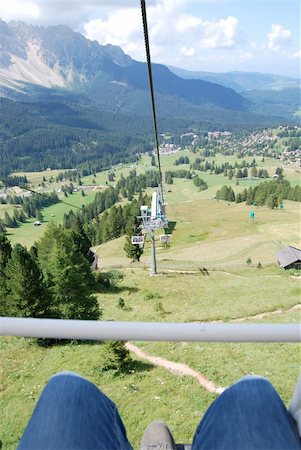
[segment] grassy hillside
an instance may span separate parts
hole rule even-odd
[[[67,203],[58,203],[42,209],[42,213],[44,218],[43,224],[38,227],[34,226],[35,218],[28,219],[26,224],[22,224],[17,228],[9,228],[7,231],[7,235],[13,244],[18,243],[18,242],[30,248],[34,242],[41,238],[45,231],[47,224],[51,221],[62,222],[64,214],[72,209],[75,210],[83,205],[90,203],[93,201],[95,195],[95,191],[87,192],[86,196],[82,197],[80,192],[75,192],[66,199],[62,194],[60,197],[62,201]],[[12,215],[14,209],[12,205],[0,205],[0,218],[3,217],[6,210]]]
[[[188,233],[186,243],[194,243],[204,239],[204,230],[199,233],[199,216],[202,215],[202,225],[211,226],[210,217],[222,208],[221,223],[223,223],[223,215],[228,209],[222,205],[222,201],[217,207],[207,202],[199,204],[200,200],[211,200],[219,189],[225,184],[232,187],[236,193],[246,188],[261,183],[263,179],[249,178],[241,178],[237,186],[235,177],[230,180],[222,174],[218,175],[198,171],[199,176],[208,184],[208,189],[200,193],[190,180],[174,179],[174,185],[165,185],[165,189],[171,191],[166,194],[168,205],[167,209],[169,220],[174,221],[183,214],[178,209],[183,209],[184,216],[193,218],[192,223],[184,226],[183,233]],[[113,168],[115,175],[115,181],[108,181],[109,170],[81,178],[84,187],[97,185],[101,188],[114,185],[121,175],[127,177],[134,168],[138,174],[157,168],[152,167],[150,157],[143,154],[139,163],[119,165]],[[71,210],[93,201],[95,193],[94,189],[86,189],[86,196],[82,197],[78,191],[67,198],[60,194],[63,201],[68,204],[61,203],[42,209],[46,224],[50,220],[61,223],[64,214]],[[41,192],[60,188],[62,185],[69,184],[69,181],[54,182],[49,183],[50,177],[56,178],[60,171],[42,172],[19,172],[15,175],[26,175],[30,187]],[[16,229],[9,229],[9,236],[13,243],[19,242],[29,247],[44,234],[44,226],[37,228],[33,226],[34,219]],[[185,164],[177,166],[173,165],[180,156],[188,156],[191,165],[199,155],[193,153],[187,148],[175,154],[161,156],[163,173],[170,170],[189,169],[189,165]],[[245,233],[250,231],[248,219],[249,207],[241,205],[237,208],[232,204],[231,214],[226,219],[234,221],[239,220],[241,229],[246,226]],[[266,169],[271,177],[280,164],[278,159],[266,157],[263,163],[261,157],[255,156],[257,167]],[[284,177],[294,186],[300,183],[300,169],[284,166]],[[217,153],[216,157],[205,158],[209,162],[215,161],[217,166],[227,162],[233,165],[241,162],[236,155],[225,156]],[[272,212],[268,213],[266,208],[259,208],[255,219],[268,215],[268,220],[277,221],[279,217],[287,217],[286,212]],[[0,205],[0,218],[4,217],[6,211],[13,215],[13,205]],[[246,162],[251,163],[254,157],[244,157]],[[45,188],[41,188],[41,183],[46,177]],[[123,251],[115,255],[119,258],[123,256]],[[178,236],[179,222],[174,236]],[[295,230],[293,237],[290,230],[290,239],[294,240]],[[288,231],[283,229],[284,236]],[[188,210],[187,203],[191,203]],[[195,209],[199,212],[195,215]],[[115,260],[112,264],[118,264]],[[296,215],[298,213],[296,204]],[[292,220],[296,222],[296,217]],[[281,219],[281,223],[285,222]]]
[[[73,343],[45,349],[37,347],[31,340],[20,338],[0,338],[1,371],[0,378],[1,393],[0,404],[2,413],[0,435],[6,449],[14,449],[42,388],[52,374],[62,370],[71,370],[79,373],[94,382],[117,403],[134,447],[138,449],[143,430],[150,421],[159,418],[167,421],[178,442],[191,442],[194,430],[200,418],[216,395],[208,392],[192,378],[177,375],[133,356],[134,362],[129,372],[119,376],[101,372],[101,363],[105,348],[100,344]],[[300,292],[298,280],[275,268],[256,269],[250,268],[245,270],[213,271],[206,276],[199,272],[192,274],[165,272],[159,277],[148,277],[145,269],[128,269],[123,271],[125,279],[113,292],[100,292],[99,297],[104,319],[111,320],[185,321],[239,320],[243,322],[292,322],[300,319],[300,310],[291,308],[299,302]],[[263,344],[147,343],[135,342],[147,353],[185,364],[201,373],[218,386],[225,387],[247,373],[257,373],[270,379],[288,405],[298,375],[300,363],[300,346],[295,344]],[[117,308],[119,297],[125,300],[126,309]],[[270,314],[261,319],[250,317],[263,312]]]
[[[106,243],[96,248],[101,271],[117,266],[124,275],[123,281],[112,290],[105,289],[97,294],[104,320],[171,322],[206,322],[215,321],[251,323],[277,322],[284,323],[300,321],[300,280],[294,272],[285,272],[277,267],[274,251],[286,244],[300,246],[299,224],[301,211],[297,202],[284,201],[284,210],[274,210],[218,201],[212,198],[218,188],[224,184],[231,185],[236,192],[252,180],[241,180],[238,186],[225,176],[200,173],[207,182],[210,189],[199,192],[192,182],[175,179],[167,195],[167,215],[173,226],[173,239],[169,249],[163,249],[157,240],[158,276],[149,277],[150,249],[148,240],[140,263],[131,263],[126,257],[123,249],[124,237]],[[162,419],[168,423],[178,442],[191,442],[196,425],[216,395],[209,392],[193,378],[178,375],[134,356],[131,370],[119,376],[101,371],[104,346],[100,343],[74,343],[46,348],[37,347],[31,339],[2,337],[0,341],[0,438],[3,442],[3,448],[11,450],[15,448],[40,393],[50,376],[59,371],[70,370],[77,372],[94,382],[117,403],[134,448],[138,449],[143,430],[151,420]],[[247,373],[257,373],[271,380],[288,405],[300,370],[300,344],[279,344],[167,343],[135,342],[138,346],[149,354],[186,364],[204,375],[218,386],[225,387]],[[29,223],[13,231],[11,238],[29,246],[40,236],[46,224],[38,228]],[[42,210],[46,220],[61,221],[67,205],[58,204]],[[93,192],[83,198],[76,192],[65,200],[79,206],[82,201],[91,201]],[[175,169],[173,156],[162,157],[164,170]],[[116,180],[122,172],[125,177],[133,167],[129,165],[115,168]],[[150,157],[144,156],[136,172],[144,171],[149,167]],[[95,177],[96,184],[105,185],[108,173],[102,172]],[[42,179],[38,175],[29,177],[32,184],[38,185]],[[254,224],[250,221],[249,212],[253,208],[255,212]],[[264,162],[269,169],[278,162],[273,160]],[[92,184],[92,177],[83,178],[85,185]],[[194,155],[184,150],[183,155],[187,154],[193,160]],[[124,300],[125,307],[120,309],[120,299]],[[1,211],[11,206],[2,205]],[[256,268],[260,261],[263,268]]]

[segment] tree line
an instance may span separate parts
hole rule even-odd
[[[150,199],[142,194],[142,186],[155,183],[156,175],[152,173],[136,177],[136,172],[132,171],[130,176],[126,179],[122,177],[118,186],[97,194],[93,203],[85,207],[77,213],[71,212],[65,215],[63,226],[50,222],[42,238],[28,250],[24,246],[17,244],[12,247],[4,231],[0,232],[0,315],[21,317],[25,317],[96,320],[102,315],[96,298],[93,294],[101,277],[94,276],[91,270],[92,255],[90,249],[92,243],[97,243],[116,238],[125,232],[130,236],[134,233],[141,233],[136,228],[141,204],[150,203]],[[134,199],[123,207],[114,205],[118,200],[121,189],[130,189],[130,193],[140,191],[138,199]],[[131,248],[126,249],[128,256],[132,259],[139,259],[143,249],[131,244]]]
[[[25,223],[28,218],[35,218],[41,221],[43,220],[41,209],[43,208],[59,202],[60,201],[55,191],[48,194],[37,194],[35,193],[27,197],[11,195],[7,195],[6,201],[16,207],[14,211],[13,217],[12,218],[6,210],[3,221],[0,218],[0,231],[6,227],[10,228],[14,228],[18,227],[20,223]],[[18,205],[21,208],[17,208]]]
[[[150,134],[142,118],[118,113],[118,121],[112,112],[101,112],[91,108],[87,108],[66,99],[54,101],[34,103],[18,103],[2,98],[0,102],[0,113],[1,117],[0,130],[1,135],[0,152],[0,176],[7,175],[15,171],[39,171],[44,170],[48,167],[61,169],[81,166],[87,168],[93,166],[99,171],[122,162],[132,161],[139,154],[150,149],[149,140]]]
[[[239,203],[244,202],[249,205],[265,206],[265,205],[273,209],[279,207],[283,200],[301,201],[301,186],[296,185],[293,188],[287,180],[278,180],[265,181],[254,187],[250,187],[236,194],[235,193],[231,186],[224,185],[221,189],[216,192],[216,199]]]
[[[140,213],[140,206],[143,204],[150,204],[150,198],[142,192],[148,187],[157,187],[159,182],[159,175],[157,171],[150,171],[138,176],[135,170],[132,170],[127,178],[122,176],[114,188],[110,187],[102,192],[97,192],[93,202],[85,206],[79,212],[73,212],[72,210],[64,215],[63,223],[66,228],[70,229],[77,228],[80,224],[82,231],[87,237],[89,241],[89,245],[96,245],[118,237],[128,232],[131,228],[133,229],[137,217]],[[123,206],[115,206],[121,196],[128,199],[129,203]],[[133,198],[135,194],[138,194],[138,199]]]
[[[82,236],[73,230],[68,230],[60,225],[50,223],[43,237],[29,250],[20,244],[12,246],[4,233],[0,234],[0,314],[5,316],[70,319],[99,319],[100,311],[96,298],[92,295],[95,286],[95,282],[88,258],[81,245]]]
[[[225,176],[229,176],[229,180],[234,176],[241,178],[248,177],[249,173],[248,168],[250,168],[250,176],[264,178],[268,178],[268,172],[264,169],[257,169],[256,166],[257,165],[255,159],[250,163],[243,160],[239,163],[236,161],[234,165],[233,165],[228,162],[222,163],[221,165],[217,165],[214,161],[210,162],[202,158],[197,157],[191,165],[190,169],[205,172],[209,171],[215,174],[220,174],[224,173]]]

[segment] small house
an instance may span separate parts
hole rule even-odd
[[[297,269],[301,270],[301,250],[292,246],[286,246],[281,250],[275,253],[278,261],[279,266],[285,269]]]

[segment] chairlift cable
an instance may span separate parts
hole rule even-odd
[[[38,192],[36,191],[19,184],[16,185],[21,189],[28,191],[34,194],[36,194],[49,199],[48,195],[45,193]],[[73,208],[78,208],[76,209],[82,210],[82,208],[64,201],[65,200],[60,200],[60,203],[62,203]],[[6,186],[7,184],[8,179],[6,179],[0,178],[0,182],[1,180]]]
[[[163,185],[163,180],[161,167],[160,156],[159,144],[158,133],[156,112],[154,90],[152,72],[152,67],[150,51],[147,18],[145,0],[141,0],[141,7],[143,26],[145,45],[146,54],[149,79],[150,89],[152,108],[153,121],[155,136],[156,148],[158,164],[159,176],[160,191],[163,204],[164,204]]]

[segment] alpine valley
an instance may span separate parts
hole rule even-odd
[[[110,45],[103,46],[73,31],[68,26],[37,27],[18,22],[7,23],[0,20],[0,135],[0,173],[7,173],[16,170],[42,170],[47,167],[58,168],[68,168],[87,163],[96,164],[101,168],[129,159],[134,159],[137,153],[150,150],[153,135],[148,77],[146,63],[137,62],[123,52],[121,48]],[[215,77],[218,82],[206,81],[215,78],[207,75],[200,79],[201,75],[189,77],[186,72],[179,76],[180,72],[158,64],[153,64],[153,75],[160,132],[179,133],[196,130],[203,131],[252,129],[296,122],[299,102],[299,91],[297,80],[281,78],[281,85],[273,88],[273,84],[262,83],[261,90],[259,74],[244,74],[245,79],[257,90],[234,89],[223,84],[223,76]],[[232,80],[232,86],[237,87],[237,79],[243,79],[242,75]]]

